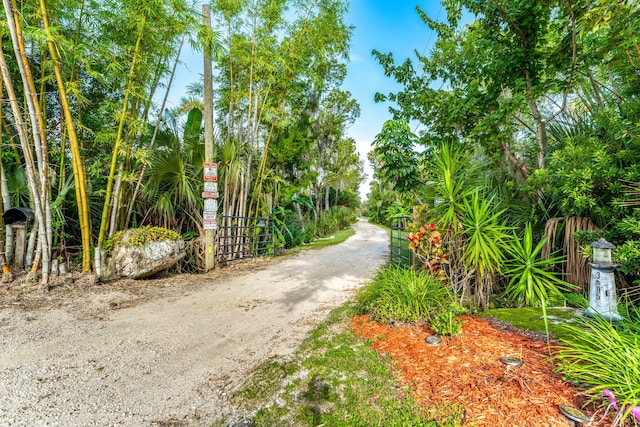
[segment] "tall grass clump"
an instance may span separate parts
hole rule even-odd
[[[561,340],[567,346],[560,346],[557,350],[555,357],[558,361],[558,369],[569,379],[588,388],[587,392],[592,395],[594,400],[602,396],[603,391],[610,390],[615,396],[620,407],[640,405],[640,334],[640,323],[636,320],[628,320],[615,324],[603,318],[583,319],[580,324],[568,326],[570,332]]]
[[[421,320],[432,321],[432,316],[445,310],[453,300],[454,296],[449,287],[445,286],[435,277],[429,273],[405,268],[392,264],[381,269],[373,280],[358,294],[357,299],[359,308],[362,313],[368,313],[373,320],[385,323],[409,323]]]

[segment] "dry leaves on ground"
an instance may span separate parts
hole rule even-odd
[[[425,339],[432,334],[427,326],[412,326],[394,327],[370,321],[366,315],[354,318],[352,325],[353,331],[371,341],[374,350],[391,355],[399,378],[411,388],[416,399],[426,408],[465,407],[462,423],[479,427],[513,426],[532,427],[569,426],[574,424],[560,412],[558,405],[563,404],[581,408],[588,397],[580,390],[564,382],[554,370],[546,343],[532,340],[524,334],[502,331],[485,319],[463,316],[463,333],[453,338],[445,338],[437,345],[428,344]],[[602,410],[595,411],[593,405],[584,409],[593,418],[590,427],[611,426],[612,417],[602,418]],[[512,356],[523,361],[522,366],[510,366],[501,361],[502,356]]]

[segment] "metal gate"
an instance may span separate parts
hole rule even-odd
[[[270,218],[256,218],[233,216],[222,216],[218,229],[217,238],[217,255],[216,260],[218,264],[225,264],[231,262],[263,256],[275,253],[274,227],[273,222]]]
[[[413,267],[413,258],[411,250],[408,247],[408,243],[404,232],[407,224],[412,218],[408,216],[402,216],[398,217],[394,217],[390,226],[390,262],[409,268]]]

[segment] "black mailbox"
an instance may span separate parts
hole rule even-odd
[[[35,218],[34,213],[30,209],[26,208],[10,208],[3,214],[3,218],[5,225],[21,224],[22,223],[27,225],[33,222]]]

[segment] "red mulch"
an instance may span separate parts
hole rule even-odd
[[[559,411],[558,404],[565,404],[581,408],[588,397],[578,389],[562,381],[561,376],[554,371],[546,343],[532,340],[524,334],[502,331],[484,319],[463,315],[462,333],[454,338],[445,338],[437,345],[428,344],[425,340],[432,333],[427,326],[412,326],[394,327],[370,321],[367,316],[358,316],[352,320],[352,330],[372,342],[372,347],[379,352],[389,354],[393,359],[397,376],[412,390],[414,397],[426,408],[465,407],[462,423],[479,427],[513,426],[532,427],[569,426],[573,424]],[[602,409],[594,414],[594,406],[583,408],[592,418],[591,427],[611,426],[612,416],[602,419]],[[516,356],[524,362],[521,366],[508,366],[499,359],[506,355]]]

